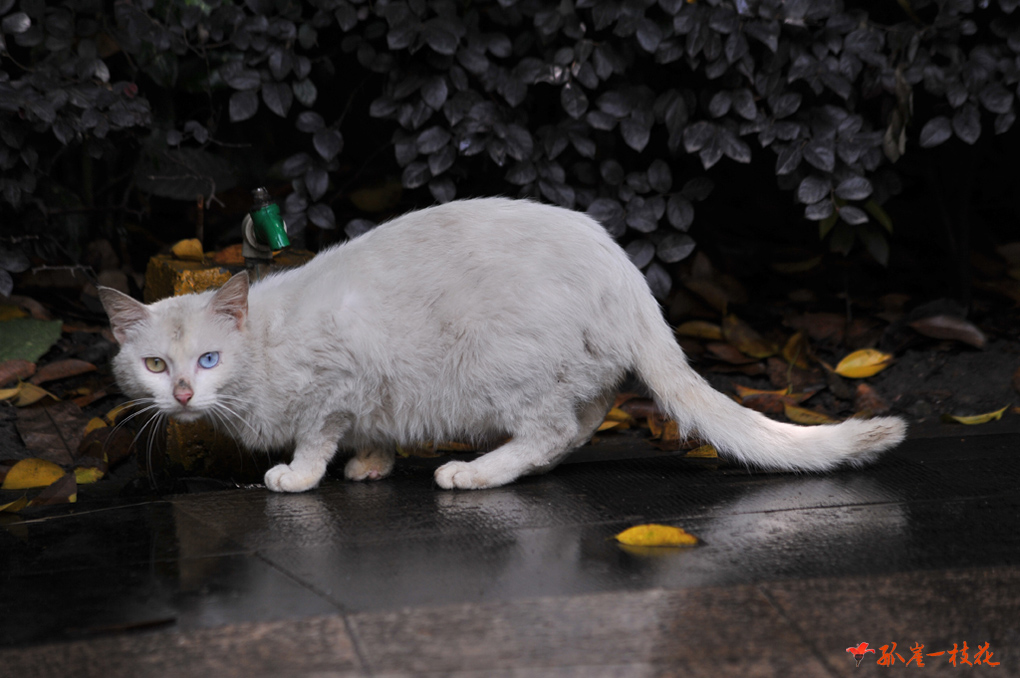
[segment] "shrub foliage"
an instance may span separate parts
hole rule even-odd
[[[131,2],[0,0],[0,199],[6,231],[51,226],[56,214],[134,210],[148,195],[184,200],[207,199],[270,168],[292,183],[283,205],[291,228],[336,228],[341,161],[345,161],[346,114],[355,106],[390,126],[393,159],[406,189],[424,189],[439,203],[481,192],[525,195],[591,213],[622,241],[659,295],[670,288],[666,265],[687,257],[696,245],[688,232],[696,216],[695,204],[709,196],[717,163],[766,162],[834,251],[848,252],[857,240],[880,262],[887,262],[890,221],[882,206],[896,189],[894,165],[901,156],[957,138],[965,144],[1011,129],[1016,117],[1015,93],[1020,77],[1020,0],[905,0],[874,10],[836,0],[383,0],[135,0]]]

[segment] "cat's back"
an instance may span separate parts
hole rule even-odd
[[[585,214],[530,201],[501,198],[480,198],[452,202],[403,215],[349,242],[322,253],[309,266],[308,274],[320,280],[329,279],[346,286],[370,281],[375,288],[393,286],[418,290],[448,286],[482,288],[510,284],[514,287],[554,279],[572,279],[627,268],[626,256],[600,225]]]

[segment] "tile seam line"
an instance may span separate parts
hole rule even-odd
[[[799,639],[809,650],[815,658],[825,669],[832,678],[839,678],[840,674],[835,669],[829,662],[823,653],[817,648],[815,643],[809,639],[801,627],[787,612],[770,593],[763,582],[755,585],[757,590],[780,617],[794,632]]]
[[[368,676],[374,676],[375,672],[368,661],[360,640],[351,622],[349,611],[342,605],[325,592],[264,556],[260,551],[254,551],[253,556],[295,583],[318,596],[336,608],[342,620],[359,664],[359,670]]]

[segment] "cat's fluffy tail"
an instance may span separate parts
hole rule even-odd
[[[823,471],[844,464],[859,466],[875,459],[882,452],[899,444],[906,435],[906,423],[900,418],[851,419],[835,425],[805,426],[777,422],[756,411],[743,407],[715,389],[691,368],[667,325],[657,317],[645,329],[652,337],[646,335],[636,358],[636,373],[652,391],[657,401],[678,423],[682,432],[693,433],[715,446],[721,455],[734,458],[746,464],[773,470]]]

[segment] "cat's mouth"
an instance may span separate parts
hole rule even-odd
[[[169,413],[171,417],[181,422],[188,423],[196,421],[204,417],[204,413],[193,408],[183,407],[179,407],[174,411]]]

